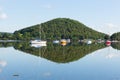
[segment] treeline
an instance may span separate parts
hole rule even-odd
[[[115,40],[120,41],[120,32],[119,32],[112,34],[110,38],[112,39],[110,40]]]
[[[12,33],[0,32],[0,40],[9,40],[7,39],[12,40],[14,39],[14,37]]]
[[[41,30],[40,28],[40,24],[36,25],[26,28],[19,30],[14,32],[15,39],[22,40],[26,40],[35,39],[41,37],[43,39],[51,40],[56,39],[66,38],[75,39],[100,39],[98,38],[104,39],[104,38],[106,34],[99,32],[96,31],[90,28],[89,28],[85,25],[75,20],[74,20],[67,18],[57,18],[52,20],[51,20],[41,24]],[[38,33],[41,31],[41,34]]]

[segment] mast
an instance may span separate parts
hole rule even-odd
[[[38,28],[39,32],[39,37],[41,40],[41,24],[39,24],[39,30]]]

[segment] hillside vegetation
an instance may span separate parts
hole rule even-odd
[[[116,40],[120,41],[120,32],[118,32],[111,35],[111,40]]]
[[[27,40],[39,38],[41,36],[42,40],[43,39],[47,39],[51,40],[56,39],[66,38],[75,39],[100,39],[98,38],[104,39],[104,37],[106,34],[99,32],[98,32],[94,30],[79,22],[78,21],[67,18],[58,18],[51,20],[41,24],[41,29],[40,28],[40,24],[39,24],[25,28],[14,32],[14,38],[18,40]],[[41,31],[41,35],[38,33]]]
[[[14,40],[13,35],[14,34],[5,32],[0,32],[0,40],[9,40],[7,39],[12,40],[13,38]]]

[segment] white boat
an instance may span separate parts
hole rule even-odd
[[[48,41],[38,40],[31,40],[30,43],[33,44],[46,44],[47,42]]]
[[[42,45],[47,43],[47,41],[43,40],[41,40],[35,39],[36,40],[31,40],[30,43],[33,44],[41,44]],[[39,26],[40,29],[40,33],[39,31],[40,37],[40,39],[41,39],[41,24],[40,27]]]
[[[88,39],[87,44],[92,44],[92,42],[93,41],[89,40]]]
[[[36,43],[38,44],[34,43],[29,46],[33,47],[38,48],[45,46],[48,46],[44,43],[39,43],[41,44]]]
[[[70,39],[65,40],[68,42],[66,43],[70,43],[71,42]]]
[[[67,43],[66,39],[61,39],[60,42],[63,43]]]
[[[58,40],[54,40],[53,43],[57,44],[61,41]]]

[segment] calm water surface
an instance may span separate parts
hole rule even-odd
[[[20,44],[16,43],[18,44],[7,45],[9,46],[3,46],[3,44],[0,48],[0,80],[120,80],[120,49],[118,49],[111,47],[112,46],[106,47],[107,46],[97,44],[93,45],[87,45],[67,46],[53,45],[49,45],[45,47],[41,48],[36,48],[28,46],[24,44]]]

